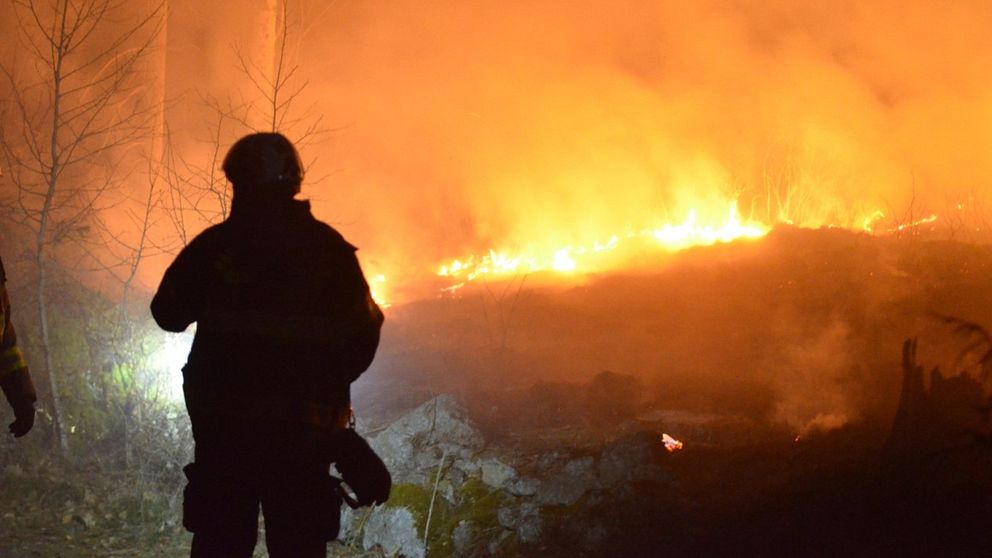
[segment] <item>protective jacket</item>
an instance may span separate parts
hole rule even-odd
[[[26,361],[17,343],[16,331],[11,321],[11,307],[6,288],[6,278],[3,265],[0,259],[0,387],[17,416],[34,413],[33,405],[36,400],[36,393],[31,379]]]
[[[339,419],[326,411],[349,406],[349,386],[370,364],[378,343],[383,316],[373,299],[356,257],[355,250],[336,230],[312,217],[308,202],[287,200],[276,206],[236,208],[229,219],[204,231],[185,248],[167,270],[150,308],[156,321],[163,329],[179,333],[196,321],[196,334],[183,375],[188,409],[195,428],[202,413],[257,414],[249,418],[300,421],[322,425]]]

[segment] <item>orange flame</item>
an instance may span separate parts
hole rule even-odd
[[[372,298],[381,308],[387,308],[391,306],[391,303],[387,294],[385,284],[387,280],[384,274],[377,274],[370,277],[368,280]]]
[[[683,449],[683,442],[680,441],[672,437],[666,433],[662,433],[662,442],[666,449],[669,453],[673,453],[679,450]]]
[[[768,234],[773,225],[743,218],[740,214],[736,201],[724,201],[726,209],[719,209],[720,201],[715,206],[689,209],[681,222],[662,224],[656,227],[619,233],[584,244],[563,245],[542,244],[541,239],[534,239],[533,244],[521,249],[490,249],[482,255],[474,255],[448,260],[437,267],[435,275],[453,281],[441,292],[454,293],[476,279],[498,280],[540,272],[548,272],[564,277],[606,271],[622,266],[624,262],[623,250],[630,247],[643,247],[645,242],[667,252],[675,252],[698,246],[707,246],[747,239],[758,239]],[[889,217],[877,209],[843,227],[876,235],[895,234],[937,221],[937,215],[930,215],[907,223],[882,225]],[[390,307],[385,275],[372,276],[370,283],[374,299],[383,307]]]
[[[736,202],[730,202],[726,217],[719,221],[714,220],[709,222],[699,217],[700,212],[695,209],[690,210],[685,220],[677,224],[664,224],[655,228],[614,235],[604,240],[599,240],[586,245],[539,247],[520,253],[490,249],[487,254],[450,260],[439,267],[437,271],[438,276],[466,281],[471,281],[481,277],[496,277],[547,271],[566,274],[596,271],[603,267],[600,256],[617,250],[625,240],[652,238],[663,250],[678,251],[691,247],[725,243],[744,238],[759,238],[767,234],[771,227],[760,223],[743,220],[739,214]]]

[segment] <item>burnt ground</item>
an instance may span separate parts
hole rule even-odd
[[[683,450],[672,453],[659,452],[659,465],[672,475],[671,483],[635,482],[625,488],[587,493],[578,503],[545,514],[541,542],[520,548],[519,555],[552,557],[755,556],[767,557],[902,556],[987,556],[992,554],[992,442],[966,434],[963,438],[922,440],[912,451],[895,456],[888,447],[892,425],[888,422],[857,422],[829,432],[813,432],[799,437],[779,425],[726,416],[711,416],[695,430],[670,421],[671,414],[648,413],[649,420],[627,420],[595,426],[489,431],[497,446],[519,458],[565,447],[592,452],[609,440],[639,431],[685,431]]]
[[[864,427],[853,427],[798,442],[783,439],[734,447],[689,448],[673,455],[666,463],[675,476],[675,487],[639,486],[627,496],[595,506],[611,533],[591,552],[573,546],[562,552],[548,549],[550,555],[621,556],[982,556],[992,551],[992,534],[989,529],[992,512],[991,452],[972,448],[964,451],[982,464],[976,469],[956,469],[955,451],[931,455],[920,461],[889,466],[882,464],[878,432]],[[567,523],[561,526],[562,540],[576,540],[571,531]]]
[[[643,387],[632,405],[659,403],[662,407],[788,421],[796,431],[820,414],[838,416],[838,423],[868,416],[890,419],[897,403],[900,383],[900,346],[905,338],[920,337],[920,362],[953,368],[962,344],[938,318],[945,315],[992,326],[992,246],[915,237],[877,237],[845,231],[779,228],[760,241],[687,250],[673,255],[645,254],[622,273],[586,277],[570,284],[546,275],[519,276],[499,283],[472,282],[457,292],[388,309],[380,351],[370,371],[354,386],[356,409],[362,417],[388,418],[439,393],[454,393],[463,399],[533,386],[585,382],[604,370],[635,377]],[[554,416],[533,419],[557,421]]]

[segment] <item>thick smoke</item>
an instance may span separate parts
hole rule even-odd
[[[691,208],[724,215],[726,201],[738,198],[743,215],[766,222],[859,227],[877,210],[885,213],[876,230],[935,214],[958,234],[987,223],[990,129],[985,123],[992,117],[992,10],[985,1],[939,2],[935,0],[802,2],[721,0],[539,1],[289,1],[286,67],[295,69],[286,92],[307,84],[293,101],[284,131],[296,140],[318,115],[327,133],[304,143],[304,158],[311,163],[305,190],[322,218],[336,223],[361,249],[365,264],[397,287],[421,281],[444,259],[503,249],[512,251],[606,240],[613,235],[683,220]],[[242,4],[171,2],[158,54],[148,71],[166,71],[167,130],[178,160],[216,171],[212,144],[219,139],[221,151],[248,128],[266,128],[265,104],[238,64],[237,51],[260,75],[270,71],[281,23],[279,1],[259,0]],[[217,114],[209,105],[235,107],[231,114],[248,122],[216,133]],[[144,282],[154,285],[164,263],[147,267]],[[13,37],[16,18],[6,18]]]
[[[847,375],[854,364],[849,327],[839,318],[817,333],[810,339],[799,340],[798,344],[781,347],[781,361],[768,364],[775,372],[775,386],[780,396],[775,406],[775,418],[790,425],[798,432],[803,433],[811,429],[832,429],[846,424],[858,412],[850,407],[850,394],[844,390],[840,379]]]
[[[689,207],[740,195],[743,213],[768,221],[782,219],[805,225],[859,226],[863,217],[878,209],[898,223],[961,206],[965,212],[979,210],[992,170],[985,157],[990,138],[985,116],[992,112],[992,41],[987,32],[992,19],[987,3],[895,2],[647,2],[360,2],[336,4],[308,36],[301,55],[328,121],[344,126],[327,157],[340,172],[310,192],[326,215],[348,225],[369,254],[398,266],[428,269],[440,259],[497,248],[522,249],[533,243],[589,242],[619,232],[683,219]]]
[[[304,158],[312,163],[304,194],[312,198],[320,216],[337,224],[360,248],[369,270],[387,275],[393,287],[419,282],[446,259],[480,253],[603,241],[612,235],[684,220],[690,208],[724,214],[727,200],[739,199],[742,214],[765,222],[858,227],[878,209],[887,215],[875,228],[889,227],[936,213],[957,231],[984,223],[992,166],[985,155],[992,138],[985,123],[992,114],[991,10],[985,2],[890,1],[780,2],[634,0],[621,2],[504,1],[492,2],[407,1],[326,3],[302,0],[289,2],[287,64],[297,67],[292,87],[308,82],[291,107],[296,117],[320,115],[328,133],[304,146]],[[168,30],[169,129],[187,150],[205,148],[214,116],[201,99],[251,99],[254,87],[237,65],[236,50],[265,68],[273,30],[280,26],[273,3],[260,2],[239,14],[223,6],[172,4]],[[301,136],[307,118],[285,132]],[[213,14],[231,23],[221,29]]]

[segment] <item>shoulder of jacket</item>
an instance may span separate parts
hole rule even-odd
[[[201,265],[205,262],[211,260],[224,251],[228,243],[226,229],[223,223],[209,227],[194,237],[176,256],[170,268],[194,268]]]
[[[215,245],[223,243],[229,235],[229,229],[231,228],[224,223],[220,223],[211,226],[205,229],[193,238],[184,249],[196,251],[209,249]]]
[[[331,249],[337,249],[351,253],[357,252],[358,248],[350,243],[335,229],[330,225],[319,220],[314,220],[325,239]]]

